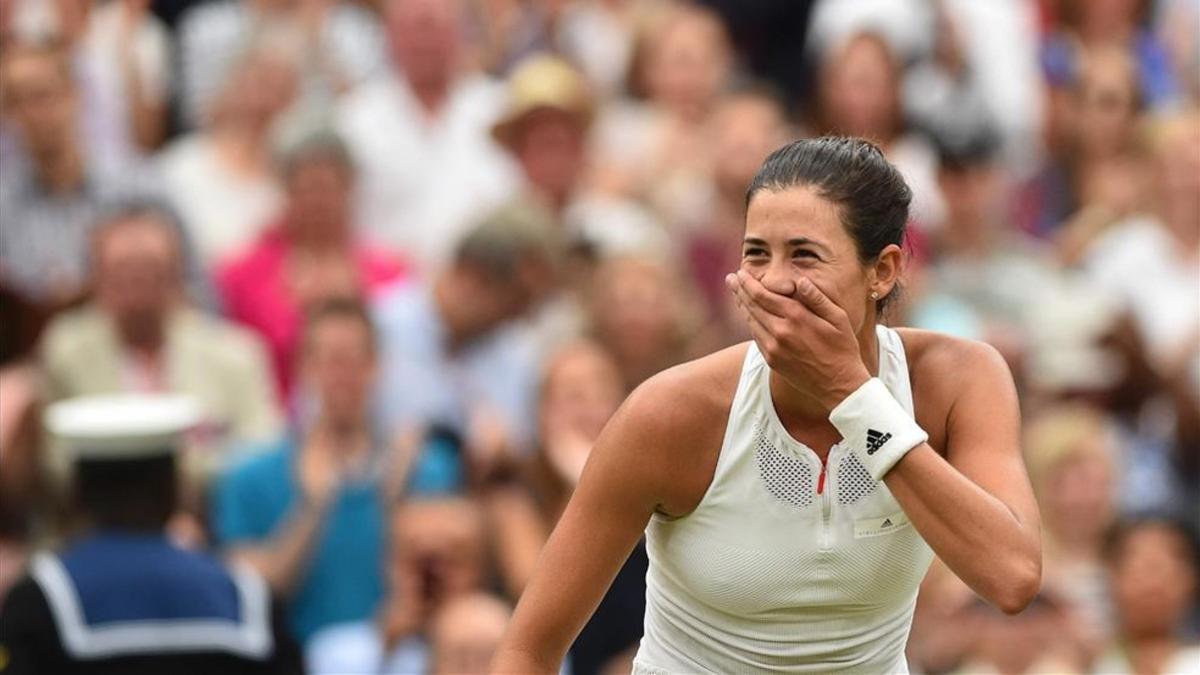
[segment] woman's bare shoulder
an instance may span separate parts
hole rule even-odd
[[[727,348],[704,357],[668,369],[647,380],[630,395],[619,414],[623,442],[638,448],[639,464],[651,473],[661,477],[657,492],[660,496],[659,509],[666,514],[682,515],[691,511],[699,502],[712,480],[747,349],[748,343]]]
[[[1002,383],[1007,387],[1012,387],[1012,375],[999,351],[987,343],[922,329],[897,328],[903,342],[908,365],[917,421],[931,434],[931,440],[942,435],[938,430],[944,428],[954,404],[968,388],[978,386],[994,387]]]
[[[981,341],[968,339],[928,330],[911,328],[896,328],[903,342],[911,376],[943,379],[949,374],[967,372],[972,368],[981,367],[990,368],[1005,364],[1002,357],[993,346]]]
[[[734,397],[749,343],[741,343],[665,370],[648,379],[631,394],[628,404],[639,412],[658,416],[664,425],[671,430],[714,422],[713,416],[721,412],[728,413]],[[720,426],[724,427],[724,416]]]

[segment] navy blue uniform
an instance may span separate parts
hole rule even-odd
[[[111,532],[101,532],[84,537],[59,554],[41,553],[32,558],[28,575],[11,590],[0,615],[0,672],[4,675],[34,673],[102,673],[187,675],[193,673],[295,673],[303,671],[299,648],[285,631],[263,580],[249,571],[232,571],[209,556],[176,547],[161,535]]]

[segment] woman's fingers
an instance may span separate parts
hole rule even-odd
[[[780,360],[795,355],[795,351],[782,339],[777,329],[773,328],[771,323],[788,321],[768,314],[763,310],[752,304],[748,305],[739,299],[738,304],[745,317],[751,336],[768,365],[772,368],[785,368],[784,362]]]
[[[777,338],[767,325],[750,309],[739,302],[746,319],[752,337],[762,351],[766,352],[773,348],[778,342]]]
[[[765,345],[764,340],[770,340],[773,344],[776,339],[774,333],[766,324],[768,316],[767,312],[753,302],[751,298],[747,295],[737,282],[733,274],[727,276],[727,282],[734,293],[735,301],[745,320],[755,341],[761,345]]]
[[[773,338],[777,340],[787,331],[787,324],[790,320],[773,314],[755,302],[753,298],[743,292],[738,299],[739,306],[743,308],[749,318],[754,321]]]
[[[837,328],[842,328],[847,318],[844,311],[825,294],[814,282],[807,278],[802,278],[797,281],[797,291],[796,295],[802,305],[808,309],[813,314]]]
[[[757,278],[740,269],[736,274],[727,275],[727,286],[747,304],[758,306],[771,315],[796,322],[802,320],[807,314],[813,314],[831,324],[838,326],[844,318],[844,311],[835,303],[810,279],[801,276],[796,282],[796,290],[794,297],[781,295],[768,289]]]
[[[740,269],[734,276],[739,290],[751,301],[768,312],[778,317],[787,318],[795,314],[794,301],[789,298],[770,291],[756,277]]]

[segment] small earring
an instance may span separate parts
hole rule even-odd
[[[873,300],[878,300],[879,296],[878,292],[876,291],[872,291],[870,297]]]

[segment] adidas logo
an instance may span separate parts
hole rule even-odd
[[[892,521],[888,518],[879,526],[882,528],[892,527],[893,525]]]
[[[892,438],[892,434],[877,431],[873,429],[868,429],[867,434],[867,454],[872,455],[882,447],[886,442]]]

